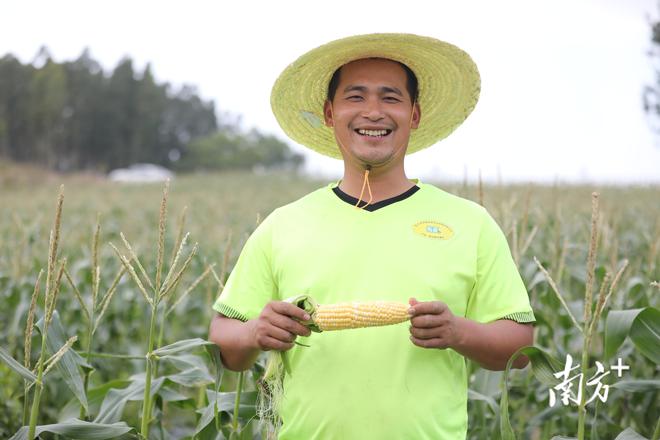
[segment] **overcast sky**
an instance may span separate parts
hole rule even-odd
[[[336,1],[315,2],[305,1],[193,1],[189,2],[151,1],[67,1],[61,2],[24,0],[3,3],[0,31],[0,54],[11,52],[27,63],[44,44],[58,62],[77,58],[86,46],[107,71],[127,54],[140,70],[150,61],[157,79],[175,84],[189,83],[197,86],[202,98],[215,100],[217,111],[240,114],[246,129],[253,126],[287,139],[270,112],[269,100],[271,85],[282,70],[304,52],[331,40],[354,34],[377,32],[408,32],[431,36],[459,45],[475,59],[482,76],[482,96],[474,112],[456,132],[437,145],[407,158],[407,176],[429,179],[476,179],[480,169],[484,180],[534,181],[660,182],[660,138],[652,135],[642,108],[642,89],[654,79],[649,57],[649,18],[658,17],[656,0],[546,0],[380,1],[376,2]],[[333,178],[341,175],[341,162],[309,152],[308,170]]]

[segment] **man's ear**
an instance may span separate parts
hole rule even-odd
[[[333,127],[334,125],[334,121],[331,102],[327,99],[324,104],[324,121],[326,126],[329,127]]]
[[[419,126],[421,119],[421,109],[418,102],[415,102],[413,108],[413,113],[411,119],[411,128],[416,130]]]

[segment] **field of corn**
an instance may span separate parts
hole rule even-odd
[[[266,438],[266,428],[256,415],[256,399],[267,356],[243,374],[222,370],[216,348],[205,343],[213,305],[249,234],[274,209],[328,183],[281,174],[258,175],[234,173],[177,177],[167,188],[161,184],[121,185],[86,175],[64,177],[31,170],[17,171],[0,166],[0,438],[60,438],[241,439]],[[594,187],[437,184],[448,191],[484,204],[504,229],[536,313],[535,347],[523,350],[533,365],[508,373],[487,371],[470,364],[469,439],[635,439],[660,437],[660,310],[660,187]],[[570,375],[584,374],[582,394],[576,381],[572,400],[563,405],[559,389],[554,407],[549,404],[550,389],[561,382],[553,373],[562,371],[568,354],[579,367]],[[619,359],[630,368],[619,377],[614,370],[600,378],[603,389],[585,383],[598,373],[597,360],[608,370]],[[589,397],[607,390],[606,401]]]

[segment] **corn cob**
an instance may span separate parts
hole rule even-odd
[[[409,306],[404,303],[389,301],[373,301],[371,302],[347,302],[331,304],[318,305],[315,313],[313,319],[315,323],[321,331],[325,331],[389,325],[400,323],[405,321],[410,318],[408,311]]]

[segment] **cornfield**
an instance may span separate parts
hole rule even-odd
[[[256,401],[267,358],[264,354],[252,369],[240,374],[222,369],[217,348],[206,341],[213,303],[223,286],[245,242],[260,220],[277,208],[327,183],[287,175],[234,173],[177,177],[171,184],[120,185],[89,176],[36,175],[26,178],[0,167],[0,358],[0,438],[36,438],[265,439],[267,427],[256,415]],[[574,438],[607,439],[660,438],[660,420],[658,364],[660,356],[660,285],[660,187],[521,186],[438,184],[442,189],[484,204],[504,230],[530,296],[536,318],[534,347],[521,351],[533,361],[525,370],[490,372],[470,363],[468,439],[527,439]],[[556,384],[567,355],[571,355],[587,379],[597,373],[597,361],[608,368],[620,359],[630,370],[603,376],[601,383],[609,387],[607,399],[562,404]],[[557,403],[549,405],[550,389],[557,389]],[[595,392],[584,384],[583,394]]]

